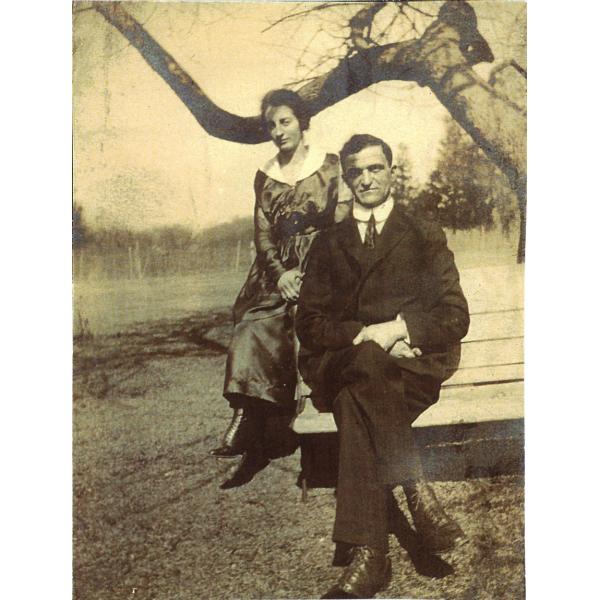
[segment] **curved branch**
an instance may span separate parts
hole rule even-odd
[[[144,59],[172,89],[208,133],[213,136],[230,141],[251,144],[261,143],[269,139],[263,128],[259,117],[240,117],[222,109],[212,102],[204,92],[167,52],[158,44],[146,30],[117,3],[111,2],[95,2],[94,7],[108,22],[121,32],[140,53]]]
[[[511,178],[515,185],[522,185],[526,173],[524,144],[525,116],[516,106],[502,98],[473,71],[471,66],[483,61],[492,62],[494,58],[488,44],[478,31],[475,10],[464,0],[446,1],[439,12],[438,17],[418,39],[358,50],[338,63],[332,70],[301,87],[297,92],[308,101],[311,114],[315,115],[330,106],[378,82],[392,80],[414,81],[430,88],[450,113],[501,170]],[[268,141],[259,116],[244,118],[225,111],[212,102],[203,91],[164,49],[117,3],[96,2],[93,7],[126,37],[148,63],[174,91],[209,135],[237,143],[254,144]]]
[[[261,124],[260,116],[242,117],[226,111],[217,106],[178,64],[152,37],[144,28],[117,3],[96,2],[93,6],[107,21],[121,32],[139,52],[152,69],[156,71],[178,96],[200,124],[210,135],[229,141],[248,144],[257,144],[267,141],[268,137]],[[343,60],[333,69],[302,87],[298,92],[308,102],[310,111],[313,116],[330,106],[380,81],[395,79],[411,79],[409,66],[405,66],[406,77],[402,74],[403,69],[396,64],[402,51],[415,42],[405,42],[372,48]]]

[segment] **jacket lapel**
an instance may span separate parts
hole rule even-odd
[[[401,211],[397,206],[394,206],[378,238],[375,250],[377,257],[371,269],[387,256],[392,250],[402,239],[406,233],[407,229],[407,225],[405,219],[403,219]]]
[[[355,220],[350,214],[339,226],[337,234],[339,245],[346,255],[352,268],[360,275],[362,270],[361,265],[362,261],[361,258],[363,249],[363,245],[360,236]]]

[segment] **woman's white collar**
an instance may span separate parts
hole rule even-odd
[[[325,151],[311,145],[308,147],[306,156],[297,177],[296,181],[290,181],[286,179],[281,170],[277,155],[267,161],[260,169],[268,176],[276,181],[292,185],[299,181],[308,177],[321,168],[325,160],[326,155]]]

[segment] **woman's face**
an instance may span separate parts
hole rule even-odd
[[[303,137],[299,122],[292,109],[287,106],[283,105],[281,106],[268,106],[264,115],[267,128],[270,136],[281,152],[286,153],[293,153],[299,145]]]

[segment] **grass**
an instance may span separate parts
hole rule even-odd
[[[224,361],[223,346],[228,334],[228,311],[147,324],[118,335],[84,336],[75,344],[74,463],[74,596],[78,600],[156,599],[317,598],[336,580],[339,570],[330,566],[333,549],[330,536],[336,502],[330,489],[311,490],[305,505],[295,484],[299,469],[299,453],[276,460],[244,487],[222,492],[217,485],[226,477],[232,463],[209,458],[208,451],[218,439],[229,418],[229,410],[221,396]],[[390,588],[378,597],[476,600],[524,597],[523,478],[509,476],[453,482],[434,482],[435,489],[450,514],[456,518],[468,535],[468,542],[438,560],[418,553],[404,540],[391,539],[393,578]],[[407,509],[399,494],[401,508]]]

